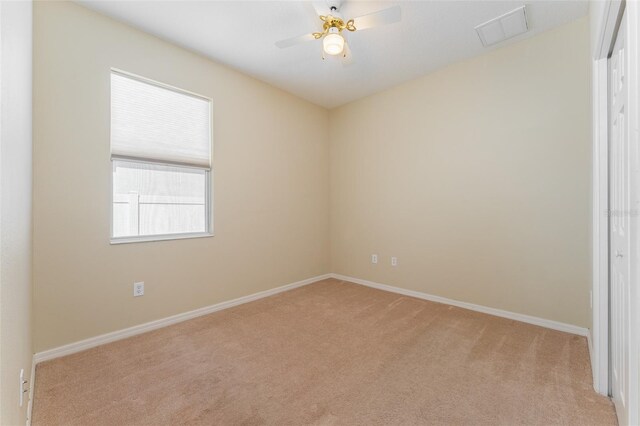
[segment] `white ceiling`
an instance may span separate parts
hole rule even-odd
[[[316,40],[281,50],[274,45],[276,41],[319,30],[322,22],[318,19],[311,3],[307,1],[94,1],[81,0],[82,5],[206,56],[324,107],[332,108],[407,81],[452,63],[535,35],[586,15],[589,7],[587,1],[426,1],[345,1],[340,10],[345,19],[373,12],[397,4],[402,7],[402,22],[349,34],[349,42],[353,55],[353,63],[345,68],[339,60],[321,60],[321,40]],[[530,31],[490,48],[483,47],[473,27],[526,3]]]

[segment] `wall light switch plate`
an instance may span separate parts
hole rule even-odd
[[[144,296],[144,282],[137,282],[135,283],[134,284],[134,289],[133,293],[134,297]]]
[[[398,265],[398,261],[397,257],[391,257],[391,264],[392,266],[396,266]]]
[[[371,263],[373,264],[377,264],[378,262],[378,258],[377,254],[372,254],[371,257]]]

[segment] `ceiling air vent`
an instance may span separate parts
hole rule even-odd
[[[481,41],[485,47],[493,45],[528,31],[528,24],[524,5],[520,7],[498,17],[488,21],[475,27]]]

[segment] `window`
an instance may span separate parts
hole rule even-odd
[[[211,101],[206,98],[116,71],[111,72],[111,149],[112,171],[112,232],[111,239],[113,243],[206,236],[211,235],[210,179],[211,167]]]

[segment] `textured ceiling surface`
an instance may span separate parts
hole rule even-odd
[[[321,40],[315,40],[285,49],[276,47],[274,42],[322,29],[320,21],[311,2],[299,1],[78,1],[82,5],[193,51],[322,106],[332,108],[366,96],[420,76],[452,63],[513,43],[587,15],[589,4],[585,1],[459,1],[368,1],[346,0],[340,10],[345,19],[377,11],[395,5],[401,5],[402,22],[348,34],[348,40],[354,58],[346,67],[337,58],[321,59]],[[526,3],[530,31],[489,48],[483,47],[473,27],[511,10]]]

